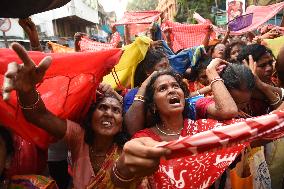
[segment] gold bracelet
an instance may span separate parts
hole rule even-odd
[[[31,105],[27,106],[24,106],[21,102],[18,95],[17,96],[19,107],[22,109],[30,110],[34,109],[37,104],[39,103],[40,99],[40,95],[38,91],[36,90],[37,95],[37,99],[35,103]]]
[[[134,180],[135,178],[136,177],[130,178],[126,178],[120,174],[117,168],[117,162],[115,162],[113,167],[112,170],[115,177],[121,182],[128,183]]]

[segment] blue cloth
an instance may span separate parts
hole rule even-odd
[[[124,113],[126,113],[132,104],[134,100],[134,98],[138,91],[138,88],[134,88],[132,89],[124,96],[123,109]]]
[[[181,74],[183,74],[189,67],[193,67],[197,63],[200,58],[200,57],[204,55],[205,49],[203,46],[198,46],[182,50],[182,51],[177,54],[174,54],[173,52],[168,46],[164,40],[163,42],[163,49],[165,53],[166,53],[169,60],[169,62],[172,68],[177,72]]]
[[[187,103],[187,107],[186,105],[187,111],[188,113],[187,118],[194,120],[196,120],[196,106],[195,108],[196,101],[204,97],[203,95],[199,95],[194,97],[188,98],[185,99]],[[130,90],[124,97],[123,109],[124,113],[126,113],[132,104],[134,100],[134,98],[138,91],[138,88],[134,88]]]
[[[156,23],[155,22],[155,26],[157,30],[156,32],[155,30],[154,36],[154,40],[162,40],[162,32],[160,26]]]
[[[204,95],[199,95],[194,97],[188,98],[185,99],[187,103],[187,106],[186,106],[188,114],[187,116],[189,119],[196,120],[196,101],[202,98],[204,98]]]

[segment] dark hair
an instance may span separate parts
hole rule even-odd
[[[0,126],[0,138],[2,138],[5,144],[6,151],[7,157],[11,157],[14,153],[15,152],[13,138],[11,134],[8,129],[1,125]],[[2,182],[5,178],[4,172],[2,172],[2,175],[0,172],[0,189],[1,187],[1,180]]]
[[[224,55],[224,59],[228,61],[231,61],[230,58],[231,51],[233,47],[238,46],[242,47],[241,48],[241,49],[246,46],[246,43],[244,41],[240,40],[237,40],[233,41],[231,43],[227,44],[225,50]]]
[[[254,61],[258,61],[261,57],[267,53],[270,53],[272,57],[273,56],[272,51],[268,48],[263,45],[256,44],[252,44],[250,45],[244,46],[240,52],[237,58],[238,61],[241,62],[245,59],[248,61],[249,61],[249,55],[252,55]]]
[[[212,58],[206,56],[202,56],[198,61],[195,66],[194,65],[191,69],[191,73],[190,71],[189,78],[187,78],[191,81],[196,81],[198,77],[198,75],[202,72],[200,71],[205,70],[210,63],[212,59]]]
[[[112,94],[107,93],[103,96],[101,96],[96,98],[96,102],[91,104],[91,105],[86,116],[86,118],[83,123],[85,131],[84,137],[84,141],[89,145],[92,145],[95,135],[93,130],[92,127],[92,119],[94,111],[96,110],[98,105],[106,98],[113,98],[119,101],[120,103],[120,99],[118,99],[118,97]],[[123,146],[126,141],[127,143],[128,137],[128,136],[125,131],[124,133],[123,131],[118,133],[114,136],[114,142],[119,145],[122,146]]]
[[[6,151],[8,156],[12,156],[14,152],[14,145],[13,138],[9,130],[3,126],[1,124],[0,127],[0,136],[3,140],[5,143]]]
[[[171,70],[169,70],[165,71],[159,72],[152,77],[146,88],[145,95],[145,106],[149,109],[151,114],[152,114],[155,125],[156,124],[161,122],[160,118],[158,113],[153,111],[153,106],[154,100],[153,98],[155,90],[154,85],[155,81],[161,76],[166,75],[172,76],[178,83],[180,87],[184,93],[185,98],[189,96],[189,92],[187,87],[185,83],[182,81],[182,77],[178,74]],[[184,108],[183,115],[185,117],[187,117],[188,113],[188,109],[186,108]],[[186,102],[185,107],[187,106],[187,101],[184,102]]]
[[[150,47],[147,52],[144,59],[139,63],[135,71],[134,78],[134,85],[135,87],[140,86],[142,82],[148,78],[147,73],[151,71],[155,66],[158,63],[164,58],[167,58],[166,54],[161,50],[159,49],[155,49]]]
[[[251,91],[254,89],[255,85],[255,81],[254,76],[250,69],[244,65],[240,64],[230,64],[220,73],[220,77],[224,80],[224,83],[228,90],[233,89],[245,89]]]

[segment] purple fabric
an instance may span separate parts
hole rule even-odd
[[[242,15],[238,17],[237,17],[229,22],[228,25],[228,26],[231,30],[232,31],[238,31],[251,25],[252,24],[253,14],[254,13],[249,13],[251,14]]]

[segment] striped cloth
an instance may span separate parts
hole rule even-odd
[[[183,151],[184,155],[188,155],[199,154],[205,152],[209,150],[212,151],[232,146],[239,143],[249,142],[260,139],[260,138],[265,139],[273,140],[284,136],[284,111],[279,111],[279,112],[258,117],[254,118],[250,118],[240,122],[235,123],[230,125],[218,127],[202,132],[173,141],[169,142],[160,146],[166,147],[172,150],[178,150],[179,152]]]
[[[116,48],[119,43],[121,39],[119,34],[120,33],[116,32],[112,35],[111,41],[108,43],[103,43],[95,41],[92,40],[86,37],[82,37],[79,43],[80,48],[82,52],[91,52]]]

